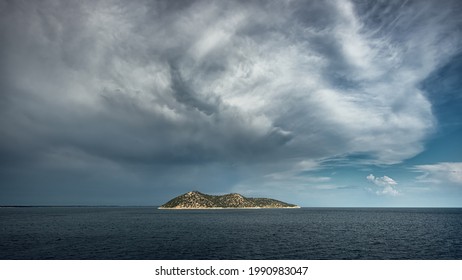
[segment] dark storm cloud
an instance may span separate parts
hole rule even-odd
[[[198,110],[203,113],[209,116],[217,111],[215,107],[217,107],[198,99],[195,95],[196,95],[192,89],[188,87],[187,82],[183,80],[180,72],[174,64],[170,64],[170,73],[172,84],[172,90],[176,101],[185,105],[193,108]]]
[[[460,25],[457,2],[448,1],[446,6],[429,0],[402,3],[399,0],[383,7],[372,1],[0,1],[0,162],[6,170],[23,168],[25,174],[39,169],[45,173],[61,170],[69,179],[78,177],[73,169],[86,170],[87,174],[109,174],[114,167],[121,176],[139,179],[139,185],[149,185],[158,173],[178,177],[169,182],[166,178],[154,184],[154,189],[168,185],[183,185],[184,179],[195,176],[178,176],[177,166],[182,174],[196,174],[204,184],[233,185],[234,179],[217,182],[205,175],[212,169],[226,179],[224,174],[234,174],[236,165],[264,165],[278,161],[278,169],[298,161],[310,163],[354,154],[366,154],[372,163],[388,164],[402,161],[422,151],[423,142],[435,128],[431,105],[418,84],[460,50]],[[113,185],[113,180],[100,178],[99,185]]]
[[[269,124],[262,131],[256,132],[252,129],[253,116],[243,116],[232,108],[219,108],[220,98],[209,93],[205,96],[195,92],[194,83],[199,79],[193,76],[186,79],[183,68],[190,70],[186,64],[190,63],[185,42],[197,40],[199,33],[208,24],[202,23],[191,27],[191,33],[182,30],[189,20],[199,12],[212,13],[208,21],[215,21],[220,8],[199,3],[189,11],[183,10],[188,7],[173,8],[165,3],[142,8],[142,12],[129,5],[99,2],[85,4],[74,11],[75,7],[58,3],[59,7],[35,4],[10,7],[6,14],[15,19],[20,13],[29,14],[30,24],[12,21],[6,23],[19,30],[13,31],[9,28],[6,33],[12,36],[28,26],[38,26],[23,38],[13,38],[21,46],[12,46],[8,54],[20,54],[4,67],[21,65],[23,71],[7,82],[14,85],[5,94],[12,98],[8,105],[11,115],[7,119],[13,122],[9,131],[11,138],[24,138],[16,134],[26,133],[31,140],[48,143],[51,150],[59,146],[70,147],[107,158],[140,160],[144,162],[148,159],[161,162],[180,160],[184,157],[203,159],[238,155],[247,156],[239,150],[266,152],[284,143],[288,136]],[[200,60],[197,75],[201,78],[214,75],[217,69]],[[187,20],[176,25],[171,20],[180,18],[182,11]],[[30,148],[29,142],[24,147],[16,143],[7,150]],[[44,148],[38,148],[27,153],[42,153]],[[22,50],[21,41],[31,46]],[[30,115],[26,121],[20,117],[24,114]],[[141,34],[130,34],[133,28]],[[21,89],[23,83],[31,88]],[[137,19],[138,13],[142,13],[143,17]],[[5,139],[10,144],[14,139]],[[162,15],[158,22],[156,15]],[[67,14],[73,15],[69,20]]]

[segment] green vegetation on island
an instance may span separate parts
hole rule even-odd
[[[210,209],[233,208],[300,208],[299,206],[268,198],[247,198],[239,194],[234,193],[223,195],[209,195],[196,191],[192,191],[174,198],[166,203],[159,207],[159,209]]]

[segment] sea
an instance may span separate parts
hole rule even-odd
[[[388,260],[425,260],[462,259],[462,208],[317,208],[283,209],[160,210],[155,207],[1,207],[0,212],[0,259],[98,260],[102,259],[113,260],[159,260],[186,260],[251,259],[294,260],[301,259],[316,260],[325,259],[332,260],[355,259]]]

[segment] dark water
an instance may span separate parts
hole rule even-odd
[[[153,208],[98,207],[29,207],[25,208],[0,208],[0,259],[462,259],[462,208],[455,209],[339,208],[321,208],[246,210],[160,210]]]

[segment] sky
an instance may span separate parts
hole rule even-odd
[[[362,0],[348,1],[168,1],[127,0],[41,1],[0,1],[0,205],[160,205],[178,195],[193,190],[211,194],[239,193],[249,197],[270,197],[306,207],[462,207],[462,4],[459,0],[379,1]]]

